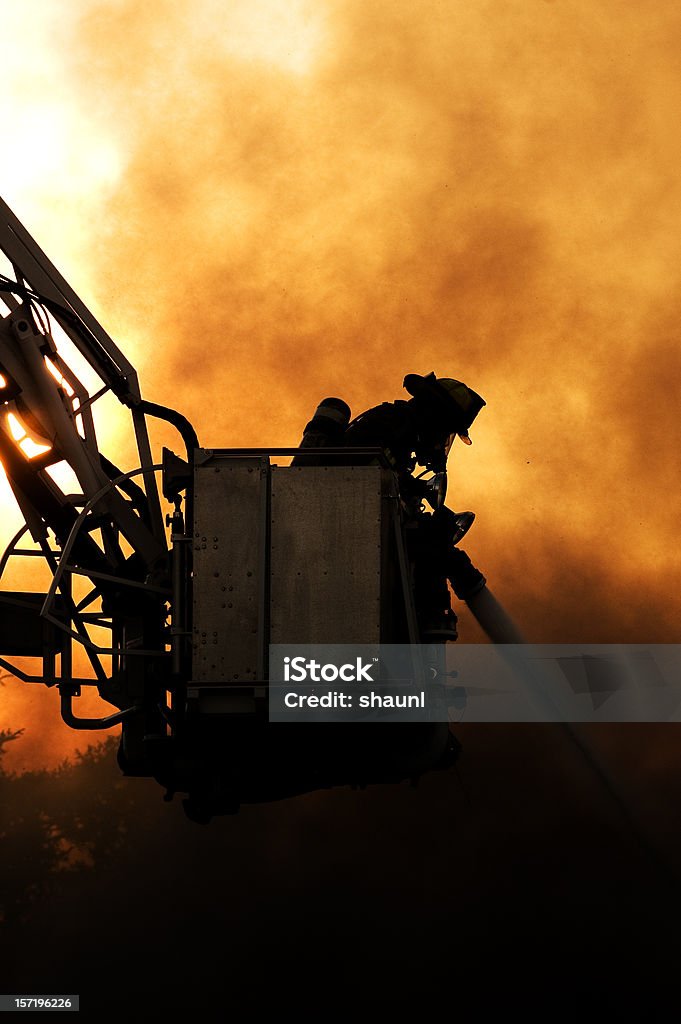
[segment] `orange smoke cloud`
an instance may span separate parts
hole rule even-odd
[[[681,598],[670,582],[678,576],[678,388],[679,137],[674,128],[681,99],[678,59],[681,12],[670,0],[659,0],[654,11],[616,0],[597,5],[580,0],[501,5],[474,0],[468,4],[344,2],[137,3],[114,0],[83,5],[79,20],[66,21],[63,84],[83,124],[116,153],[121,173],[97,198],[78,244],[96,309],[138,368],[145,397],[179,408],[193,421],[204,445],[293,445],[320,397],[338,393],[358,411],[400,396],[404,373],[433,371],[465,380],[488,400],[472,431],[474,446],[451,455],[451,504],[479,512],[466,548],[532,641],[676,642]],[[462,640],[479,636],[463,614]]]

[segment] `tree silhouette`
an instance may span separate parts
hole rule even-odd
[[[19,774],[7,771],[3,763],[8,744],[21,738],[24,729],[0,732],[0,845],[2,864],[0,875],[0,912],[3,925],[8,926],[24,919],[35,905],[44,899],[54,873],[69,866],[70,848],[50,809],[48,790],[51,779],[57,777],[63,769],[52,772],[41,770]]]

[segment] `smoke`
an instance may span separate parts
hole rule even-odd
[[[681,86],[678,71],[681,11],[668,0],[638,7],[622,0],[491,3],[256,0],[138,3],[113,0],[74,4],[61,23],[61,86],[93,142],[116,153],[117,178],[87,202],[97,213],[79,226],[78,246],[94,307],[138,368],[145,397],[176,407],[193,421],[204,445],[293,445],[321,396],[338,393],[357,412],[400,396],[404,373],[433,371],[465,380],[488,401],[471,431],[474,445],[451,455],[450,503],[479,513],[465,546],[531,641],[675,642],[681,597],[671,582],[678,575],[679,384],[679,134],[675,129]]]
[[[403,373],[435,371],[465,379],[488,401],[473,434],[476,446],[451,457],[455,500],[478,510],[480,518],[468,545],[534,640],[673,640],[680,600],[665,581],[677,566],[678,511],[669,500],[680,477],[674,385],[678,380],[678,134],[669,130],[679,87],[676,58],[681,16],[672,4],[656,5],[656,18],[616,1],[597,8],[587,3],[297,5],[280,40],[279,58],[304,36],[310,45],[302,64],[277,58],[276,46],[259,42],[287,8],[284,4],[235,5],[241,21],[218,5],[95,6],[75,37],[95,109],[116,126],[127,157],[120,188],[102,211],[100,301],[124,318],[143,319],[148,344],[134,354],[150,397],[182,407],[208,444],[294,444],[311,409],[324,393],[340,393],[355,411],[402,394]]]

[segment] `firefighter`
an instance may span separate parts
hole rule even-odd
[[[414,567],[414,594],[421,635],[423,641],[457,639],[456,616],[452,610],[447,579],[459,599],[467,601],[484,589],[486,578],[472,564],[465,552],[454,546],[461,532],[461,521],[468,515],[468,526],[472,520],[472,514],[457,516],[440,501],[433,500],[433,488],[413,476],[417,464],[444,478],[448,454],[456,438],[470,446],[469,428],[485,403],[481,396],[461,382],[451,378],[437,378],[433,372],[426,375],[407,374],[403,384],[412,399],[384,403],[368,410],[349,422],[350,410],[341,399],[324,399],[306,428],[301,447],[345,446],[382,448],[398,477],[400,493],[405,511],[410,559]],[[312,455],[294,458],[293,465],[310,464],[321,457]],[[435,506],[432,513],[425,513],[423,499]]]
[[[312,418],[306,425],[299,447],[305,449],[327,447],[345,447],[344,435],[350,420],[351,409],[342,399],[332,397],[323,399],[319,404]],[[291,466],[312,465],[323,465],[325,460],[318,452],[317,454],[297,455],[292,460]]]
[[[456,616],[452,609],[447,579],[459,599],[466,601],[483,589],[486,580],[464,551],[454,546],[461,519],[443,504],[437,504],[432,513],[423,512],[423,499],[432,504],[432,492],[412,475],[417,464],[437,474],[444,474],[450,449],[457,439],[470,446],[469,428],[485,403],[481,396],[457,379],[429,375],[407,374],[403,385],[412,398],[406,401],[386,402],[363,413],[349,424],[344,435],[345,444],[351,446],[378,445],[383,448],[400,481],[400,490],[407,514],[407,535],[410,556],[414,569],[414,594],[421,635],[423,641],[457,639]]]

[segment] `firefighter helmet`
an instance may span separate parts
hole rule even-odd
[[[468,429],[485,403],[481,396],[461,382],[451,378],[436,378],[435,372],[426,375],[408,374],[404,379],[403,387],[415,398],[428,403],[431,412],[462,439],[467,445],[472,443],[468,433]]]

